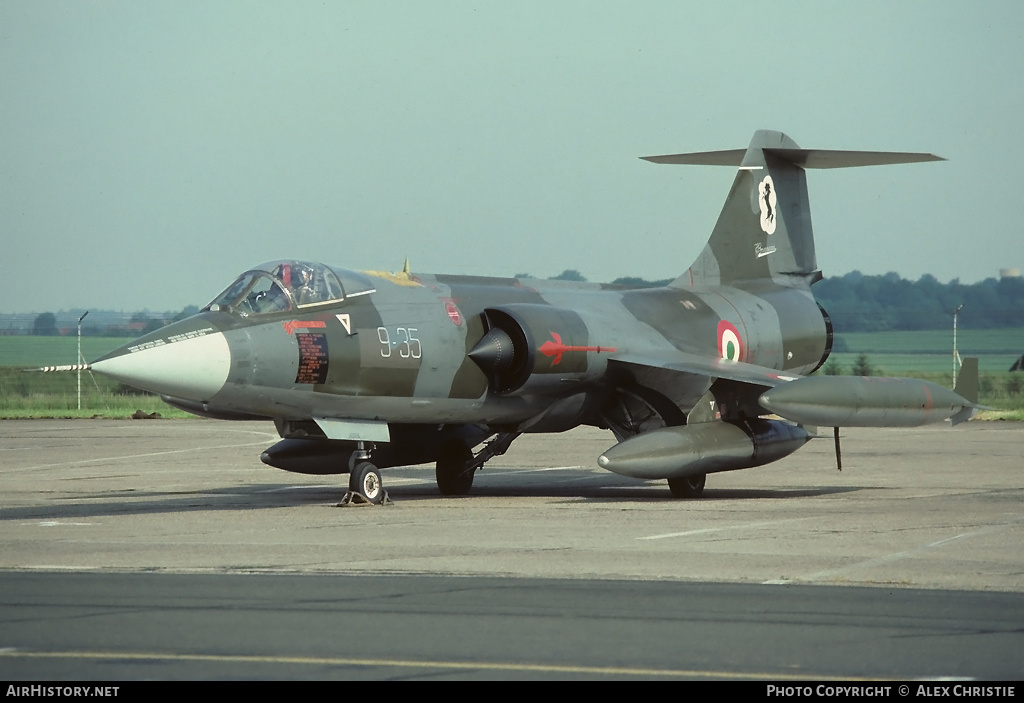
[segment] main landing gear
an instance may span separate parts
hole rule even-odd
[[[453,439],[443,445],[437,457],[435,475],[438,488],[444,496],[458,496],[468,494],[472,486],[475,470],[469,468],[474,458],[472,450],[461,440]]]
[[[441,493],[446,496],[459,496],[468,494],[472,486],[474,475],[489,459],[505,453],[511,444],[521,433],[517,432],[497,433],[494,439],[490,440],[478,454],[474,455],[471,448],[459,439],[452,439],[443,445],[438,455],[436,465],[436,482]]]
[[[511,444],[521,433],[517,432],[497,433],[476,456],[470,447],[462,440],[452,439],[442,445],[436,460],[436,479],[438,488],[444,496],[459,496],[468,494],[471,489],[475,472],[491,458],[505,453]],[[383,485],[379,469],[369,461],[370,454],[365,442],[359,442],[349,461],[349,488],[339,505],[362,504],[390,504],[391,502]]]
[[[672,495],[676,498],[699,498],[704,489],[706,481],[706,473],[678,478],[668,479],[668,484]]]

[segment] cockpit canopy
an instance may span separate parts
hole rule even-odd
[[[237,278],[230,286],[204,309],[214,311],[222,310],[246,316],[284,312],[340,302],[350,298],[376,292],[370,278],[361,273],[307,261],[287,260],[267,262],[248,271]]]

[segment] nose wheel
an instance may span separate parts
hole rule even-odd
[[[353,455],[350,465],[349,480],[349,487],[339,506],[354,504],[370,504],[377,505],[382,503],[387,504],[391,502],[383,485],[379,469],[374,464],[367,460],[369,453],[361,443],[358,452],[361,456]]]
[[[374,464],[365,461],[357,463],[350,475],[349,486],[349,492],[360,495],[367,502],[373,504],[381,503],[385,493],[380,473]]]

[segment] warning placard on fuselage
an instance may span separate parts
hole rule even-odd
[[[300,384],[324,384],[327,380],[329,355],[326,333],[297,333],[295,336],[298,344],[299,360],[295,383]]]

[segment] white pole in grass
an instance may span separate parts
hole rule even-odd
[[[83,319],[90,313],[87,310],[78,320],[77,332],[78,350],[78,359],[75,365],[79,366],[77,373],[77,404],[78,410],[81,410],[81,366],[84,362],[81,351],[81,327]]]
[[[958,368],[959,355],[957,349],[957,319],[959,311],[963,308],[964,304],[960,304],[953,312],[953,356],[952,360],[953,374],[953,383],[952,387],[955,388]]]

